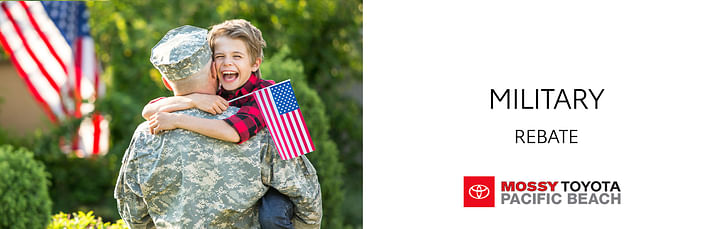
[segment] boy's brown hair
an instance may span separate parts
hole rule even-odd
[[[262,36],[262,32],[249,22],[243,19],[235,19],[233,20],[228,20],[216,25],[212,26],[208,36],[209,43],[213,54],[215,47],[215,40],[220,37],[225,36],[234,39],[239,39],[243,41],[247,44],[247,49],[251,58],[249,59],[253,65],[257,58],[263,59],[263,48],[267,46]]]

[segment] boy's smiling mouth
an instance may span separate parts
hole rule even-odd
[[[234,82],[239,76],[238,72],[226,70],[221,72],[223,77],[222,76],[223,81],[230,83]]]

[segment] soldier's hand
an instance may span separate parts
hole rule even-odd
[[[166,130],[172,130],[178,128],[177,123],[179,120],[179,116],[176,114],[165,112],[158,112],[150,117],[149,122],[149,131],[153,134],[158,134]]]
[[[208,113],[216,115],[216,114],[220,114],[228,108],[228,102],[220,96],[214,95],[193,93],[185,96],[190,99],[193,106]]]

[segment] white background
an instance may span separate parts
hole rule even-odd
[[[364,225],[368,228],[591,228],[710,228],[723,227],[725,178],[723,135],[725,94],[725,4],[714,1],[412,1],[405,2],[366,1],[364,7]],[[525,205],[488,208],[463,208],[463,176],[496,176],[497,182],[503,180],[617,180],[622,192],[622,205]],[[598,110],[523,110],[489,109],[491,88],[500,90],[550,88],[572,90],[576,88],[605,89]],[[515,145],[515,129],[579,129],[579,144]]]

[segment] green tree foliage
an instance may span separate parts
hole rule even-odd
[[[48,193],[48,178],[49,174],[45,171],[43,164],[33,159],[33,153],[24,148],[15,149],[12,145],[1,145],[0,150],[0,180],[0,228],[42,228],[50,221],[51,200]]]

